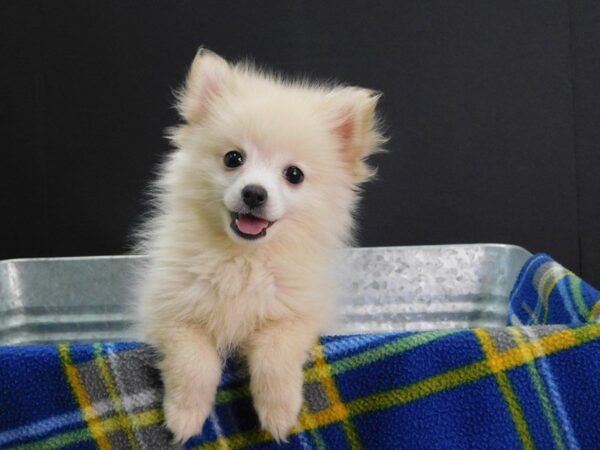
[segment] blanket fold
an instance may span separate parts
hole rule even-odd
[[[304,404],[298,425],[283,448],[313,449],[508,449],[519,448],[600,449],[600,382],[600,324],[596,323],[600,294],[545,255],[536,255],[524,266],[510,297],[508,328],[434,331],[323,337],[314,348],[305,369]],[[162,389],[154,350],[140,343],[101,343],[0,347],[0,448],[38,449],[71,448],[163,449],[172,447],[170,433],[162,426]],[[266,432],[260,431],[249,394],[247,372],[242,362],[230,361],[223,376],[213,411],[201,432],[184,447],[201,449],[280,448]]]
[[[541,253],[530,258],[521,270],[511,294],[509,302],[509,324],[520,325],[555,324],[574,325],[597,321],[600,316],[600,292],[588,284],[572,272],[566,269],[546,254]]]

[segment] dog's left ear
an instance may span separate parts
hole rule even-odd
[[[200,123],[209,111],[215,99],[230,85],[232,76],[232,69],[227,61],[215,53],[204,48],[200,48],[197,53],[188,74],[185,85],[178,95],[178,102],[177,107],[183,119],[190,123]]]
[[[384,143],[385,139],[380,131],[376,113],[376,107],[381,94],[377,92],[362,88],[350,87],[337,89],[327,95],[328,110],[332,113],[332,131],[340,141],[343,160],[348,166],[353,176],[355,183],[361,183],[368,180],[371,176],[375,174],[376,170],[368,165],[365,160],[369,155],[378,150],[380,145]]]

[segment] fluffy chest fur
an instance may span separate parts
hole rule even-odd
[[[196,307],[194,313],[194,319],[202,323],[214,338],[218,348],[225,349],[237,345],[264,322],[268,320],[273,320],[290,313],[286,305],[278,300],[282,293],[278,291],[277,280],[272,271],[265,262],[259,259],[240,256],[235,258],[222,259],[215,264],[211,264],[209,270],[201,270],[196,281],[197,285],[202,288],[197,290],[205,294],[196,299]]]
[[[206,253],[189,260],[183,268],[181,263],[169,270],[178,277],[163,277],[163,281],[170,279],[178,284],[179,289],[175,292],[169,282],[154,287],[163,294],[152,297],[153,301],[143,303],[144,309],[141,314],[160,327],[165,324],[190,323],[201,325],[211,337],[220,351],[226,352],[240,345],[254,332],[267,323],[284,319],[301,320],[314,316],[316,311],[328,311],[331,297],[331,288],[319,272],[323,272],[323,266],[319,264],[307,267],[300,264],[292,267],[284,264],[276,258],[258,254],[234,256]],[[160,270],[165,275],[164,264]]]

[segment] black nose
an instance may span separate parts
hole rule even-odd
[[[258,185],[247,185],[242,191],[242,197],[245,204],[251,208],[259,207],[265,203],[268,197],[267,191],[262,187]]]

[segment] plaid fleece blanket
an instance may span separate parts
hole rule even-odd
[[[592,322],[598,315],[600,293],[544,255],[537,255],[525,265],[510,298],[510,326],[505,328],[323,337],[315,347],[305,370],[305,401],[298,424],[285,447],[303,449],[477,449],[550,448],[600,449],[600,325]],[[160,378],[154,366],[157,358],[151,349],[139,343],[102,343],[77,345],[0,347],[0,448],[37,449],[70,448],[171,449],[170,435],[162,425]],[[224,374],[214,410],[201,433],[186,444],[187,449],[278,448],[269,435],[260,431],[248,391],[246,371],[243,364],[232,361]]]

